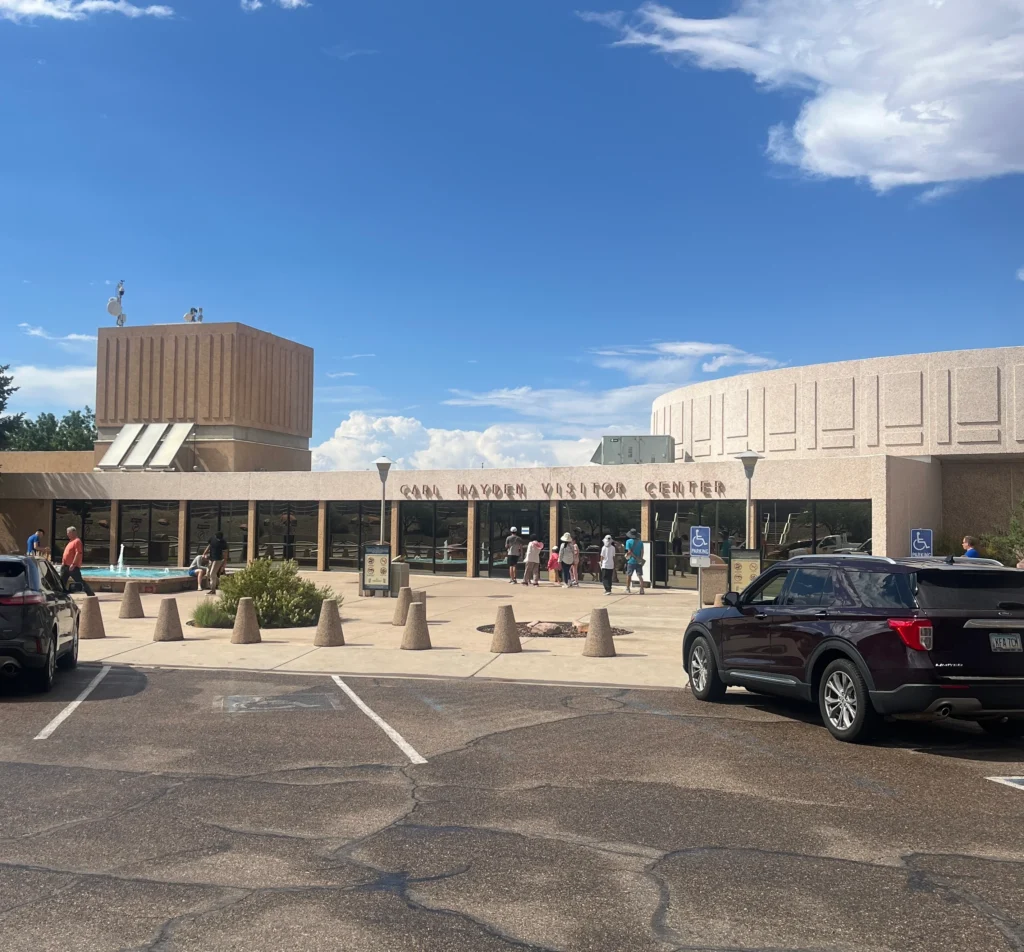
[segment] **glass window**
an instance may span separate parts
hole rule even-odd
[[[222,532],[228,544],[228,563],[244,564],[247,559],[248,515],[248,503],[243,501],[231,502],[189,502],[189,532],[186,561],[190,562],[205,549],[211,537],[218,531]]]
[[[178,502],[122,502],[120,506],[119,533],[119,545],[123,546],[125,564],[170,566],[177,564]]]
[[[765,606],[770,605],[776,605],[784,587],[788,572],[782,571],[766,580],[753,590],[751,594],[744,599],[744,604]]]
[[[517,527],[525,538],[538,538],[546,544],[541,557],[546,562],[550,542],[547,538],[549,523],[549,505],[543,502],[518,502],[495,501],[487,503],[478,503],[478,533],[480,540],[479,573],[507,576],[507,567],[505,543],[512,526]]]
[[[758,503],[758,528],[763,555],[766,561],[784,560],[797,555],[821,553],[871,553],[871,502],[867,500],[838,500],[812,501],[762,501]]]
[[[1024,574],[1019,571],[966,569],[942,569],[922,570],[917,573],[919,605],[924,609],[978,611],[1019,611],[1024,605]]]
[[[468,507],[466,503],[457,503],[437,502],[435,506],[435,555],[434,572],[465,574],[467,561],[468,523]]]
[[[53,558],[59,560],[67,543],[66,527],[75,526],[83,542],[83,565],[106,566],[117,560],[110,557],[110,524],[112,509],[110,500],[81,500],[65,501],[57,500],[55,504],[51,546]]]
[[[410,567],[410,571],[418,571],[433,572],[434,526],[434,502],[410,501],[401,503],[402,545],[402,553]]]
[[[798,569],[794,574],[783,601],[786,606],[801,607],[817,607],[830,604],[832,600],[832,592],[831,571],[826,569]]]
[[[786,560],[792,556],[815,553],[815,521],[813,513],[813,501],[770,501],[758,503],[758,526],[761,538],[763,557],[766,561]]]
[[[315,502],[300,502],[290,504],[291,550],[290,558],[295,559],[301,567],[315,570],[318,563],[318,534],[319,504]]]
[[[330,502],[328,511],[329,551],[329,568],[359,568],[360,536],[360,502]]]
[[[912,610],[918,606],[914,595],[911,575],[879,572],[845,570],[838,574],[836,581],[838,598],[846,605],[867,608]]]

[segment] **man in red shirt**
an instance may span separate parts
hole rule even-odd
[[[84,580],[81,573],[81,568],[83,560],[83,545],[75,527],[71,526],[66,529],[68,543],[63,552],[61,570],[61,582],[67,589],[69,578],[75,581],[87,596],[92,596],[94,593],[90,586]]]

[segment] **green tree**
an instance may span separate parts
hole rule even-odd
[[[50,451],[65,450],[76,451],[91,450],[97,437],[94,412],[87,406],[82,410],[69,411],[59,422],[53,413],[41,413],[35,420],[23,419],[11,437],[8,448],[25,451]]]
[[[13,377],[7,373],[9,365],[0,365],[0,450],[6,449],[10,440],[19,430],[22,424],[23,414],[11,415],[4,415],[10,396],[19,389],[13,385]]]
[[[994,558],[1008,565],[1015,565],[1024,558],[1024,496],[1010,514],[1007,527],[1004,533],[987,535],[982,537],[981,544],[982,553],[986,556]]]

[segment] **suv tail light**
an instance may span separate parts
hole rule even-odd
[[[35,605],[46,604],[46,599],[42,594],[30,592],[26,592],[7,596],[0,596],[0,605],[14,606]]]
[[[925,619],[889,619],[888,623],[890,628],[896,631],[903,642],[909,647],[918,651],[931,651],[933,647],[933,630],[932,621]]]

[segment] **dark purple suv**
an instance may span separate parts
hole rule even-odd
[[[696,611],[684,635],[683,658],[693,695],[704,702],[720,700],[729,686],[817,702],[826,726],[840,741],[866,741],[885,715],[973,720],[990,733],[1004,738],[1024,735],[1024,572],[984,559],[890,559],[876,556],[798,556],[770,567],[741,594],[727,593],[723,606]]]

